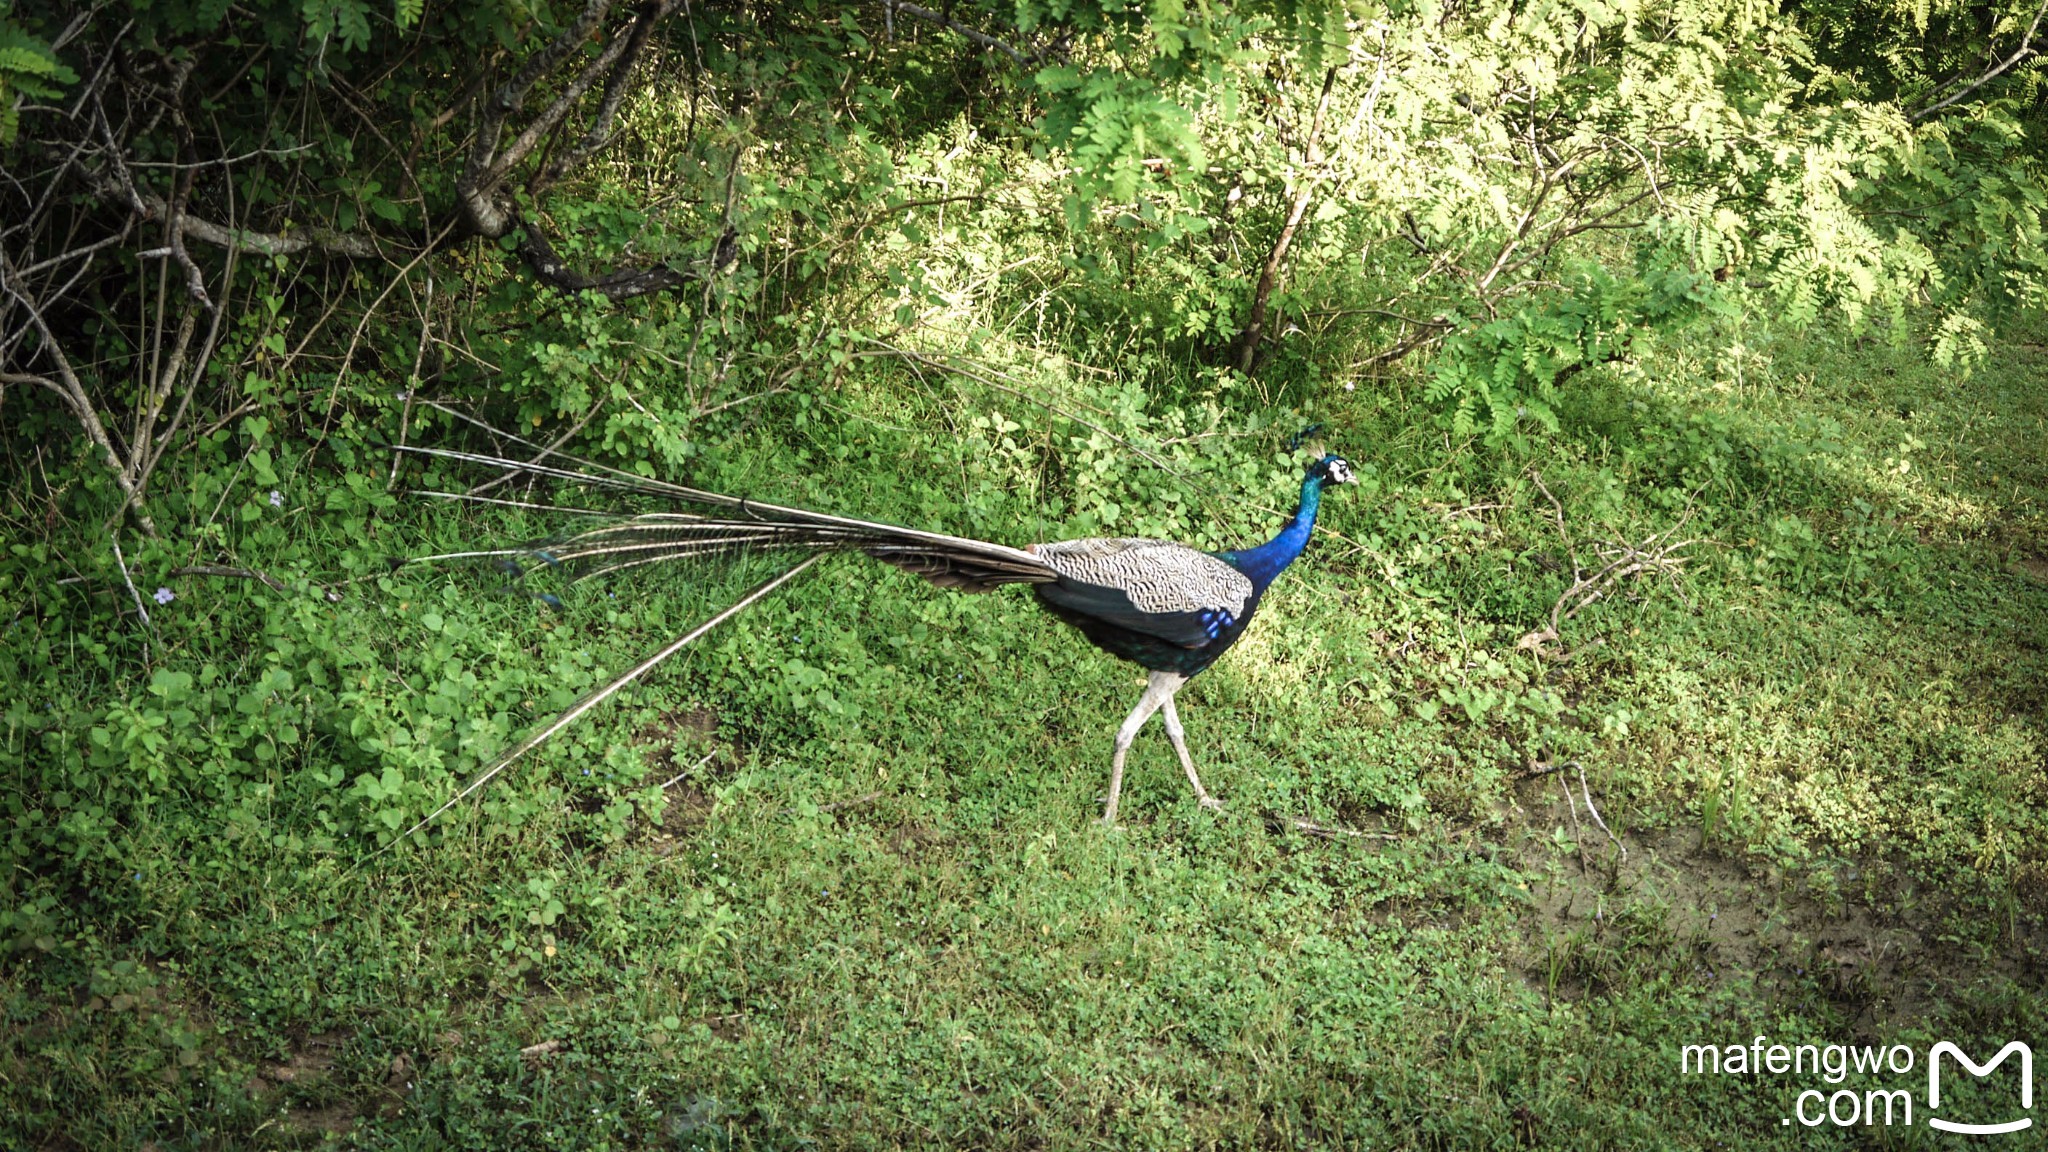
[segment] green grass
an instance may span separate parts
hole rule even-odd
[[[272,517],[246,480],[231,507],[239,563],[346,583],[340,602],[238,582],[181,583],[142,678],[140,641],[53,601],[14,630],[6,754],[14,780],[0,988],[0,1142],[37,1147],[914,1147],[1798,1148],[1933,1145],[1926,1131],[1782,1127],[1803,1081],[1677,1075],[1681,1043],[2047,1040],[2039,979],[2048,879],[2043,642],[2048,639],[2047,354],[2023,343],[1966,380],[1862,340],[1716,333],[1574,381],[1561,435],[1497,449],[1445,440],[1403,387],[1312,397],[1315,416],[1373,482],[1326,501],[1328,536],[1276,588],[1250,638],[1181,697],[1196,759],[1225,813],[1200,812],[1156,728],[1135,747],[1119,831],[1096,827],[1111,735],[1139,681],[1014,593],[965,598],[847,559],[741,619],[452,814],[420,846],[369,854],[503,743],[726,601],[760,573],[654,574],[575,589],[558,615],[466,569],[383,569],[382,558],[538,533],[536,521],[377,498],[382,462],[363,495],[279,464],[295,510]],[[1159,531],[1220,544],[1259,537],[1270,518],[1187,487],[1025,405],[942,394],[879,370],[852,378],[827,408],[793,398],[702,459],[697,482],[1013,540],[1083,531]],[[1562,501],[1565,533],[1582,550],[1689,522],[1683,581],[1638,580],[1584,611],[1542,655],[1517,647],[1568,584],[1566,542],[1533,473]],[[1262,432],[1185,445],[1173,458],[1254,504],[1284,503],[1294,466]],[[1201,419],[1202,397],[1159,394],[1126,429]],[[1531,776],[1534,762],[1577,765],[1627,858],[1585,814],[1576,770]],[[1293,817],[1388,838],[1309,837]]]

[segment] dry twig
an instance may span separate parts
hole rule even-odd
[[[1573,762],[1578,771],[1582,797],[1593,820],[1608,838],[1619,850],[1624,861],[1627,857],[1627,850],[1624,844],[1613,834],[1599,814],[1590,793],[1583,766]]]
[[[1577,805],[1567,780],[1561,780],[1562,789],[1566,797],[1573,827],[1573,843],[1583,872],[1588,866],[1584,850],[1582,832],[1577,813]]]
[[[130,594],[139,617],[144,625],[153,628],[153,624],[147,612],[127,566],[117,538],[110,538],[112,549],[125,584]]]
[[[1572,562],[1573,582],[1555,601],[1546,627],[1526,633],[1515,646],[1545,656],[1544,646],[1560,639],[1561,627],[1585,608],[1607,596],[1626,579],[1645,574],[1661,574],[1672,580],[1675,589],[1686,558],[1678,552],[1698,542],[1694,539],[1673,540],[1690,520],[1693,510],[1690,504],[1674,526],[1648,537],[1638,544],[1621,539],[1593,547],[1601,566],[1589,571],[1569,530],[1562,505],[1544,483],[1539,473],[1530,473],[1533,480],[1553,506],[1555,523]]]
[[[823,555],[814,554],[778,575],[760,584],[739,600],[605,685],[587,694],[492,763],[463,788],[407,830],[358,863],[365,863],[411,837],[453,806],[475,793],[511,765],[555,734],[702,636],[813,566]]]
[[[660,785],[660,789],[664,791],[685,778],[708,763],[718,755],[719,749],[715,749],[701,758],[689,768],[677,774]]]
[[[2048,11],[2048,0],[2044,1],[2038,9],[2015,51],[1952,95],[1913,114],[1911,119],[1919,121],[1963,100],[1987,83],[2001,75],[2029,56],[2039,54],[2032,46],[2033,39]]]

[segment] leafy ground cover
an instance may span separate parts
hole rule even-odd
[[[1878,1122],[1875,1093],[1925,1081],[1929,1045],[1953,1040],[1978,1056],[2043,1031],[2043,917],[2048,914],[2048,297],[2039,3],[99,3],[79,12],[0,0],[0,1148],[1929,1148],[1928,1099],[1912,1123]],[[1252,634],[1181,697],[1205,779],[1227,807],[1198,809],[1165,742],[1146,733],[1124,793],[1124,827],[1096,825],[1111,733],[1138,679],[1047,618],[1021,593],[945,595],[904,574],[837,557],[591,716],[413,839],[401,835],[522,735],[776,571],[770,557],[571,585],[544,564],[402,560],[544,540],[571,522],[540,504],[612,506],[576,487],[500,481],[393,445],[503,447],[470,418],[645,475],[1018,544],[1093,534],[1166,536],[1218,549],[1265,538],[1318,444],[1345,453],[1363,482],[1333,495],[1310,555],[1273,591]],[[1917,1075],[1686,1072],[1687,1046],[1898,1044]],[[1945,1116],[2010,1108],[2011,1075],[1944,1087]]]
[[[1312,414],[1367,475],[1237,652],[1190,688],[1189,731],[1224,813],[1197,810],[1162,739],[1140,740],[1119,831],[1093,826],[1111,731],[1136,681],[1014,596],[946,597],[899,573],[839,562],[736,623],[409,847],[371,854],[491,747],[727,599],[759,573],[659,573],[568,589],[558,614],[495,575],[460,567],[385,568],[385,556],[539,534],[535,513],[462,512],[271,463],[227,497],[252,566],[321,574],[324,587],[185,581],[156,613],[148,686],[124,693],[106,639],[48,633],[16,646],[7,754],[125,770],[12,826],[70,860],[67,872],[14,878],[1,1066],[13,1139],[49,1146],[688,1147],[882,1146],[1815,1147],[1926,1143],[1926,1129],[1787,1129],[1793,1082],[1678,1075],[1682,1043],[1896,1042],[2040,1035],[2043,857],[2043,349],[2021,342],[1967,380],[1868,339],[1724,329],[1584,378],[1555,441],[1491,448],[1414,422],[1412,384],[1334,389],[1166,451],[1201,474],[1184,483],[1110,445],[1093,489],[1045,466],[1103,437],[1000,392],[929,392],[895,360],[868,365],[828,400],[788,398],[699,467],[698,481],[1013,540],[1100,528],[1229,540],[1258,535],[1296,464],[1279,429]],[[1564,624],[1557,642],[1522,646],[1570,583],[1571,555],[1684,523],[1684,576],[1633,581]],[[1118,385],[1073,372],[1062,386],[1134,437],[1202,419],[1199,392],[1116,407]],[[349,745],[411,750],[417,770],[351,773]],[[35,716],[113,699],[108,719],[84,731]],[[1090,497],[1160,489],[1113,511]],[[1294,819],[1372,835],[1305,835]]]

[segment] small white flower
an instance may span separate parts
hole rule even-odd
[[[276,508],[280,508],[284,506],[285,500],[281,491],[274,490],[269,493],[269,501],[272,507]]]
[[[153,595],[153,599],[160,605],[166,605],[175,599],[175,594],[167,587],[159,587]]]

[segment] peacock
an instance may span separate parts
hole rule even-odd
[[[1023,548],[765,503],[652,480],[565,456],[585,470],[414,445],[402,451],[599,486],[701,510],[653,512],[605,522],[538,547],[455,553],[421,559],[492,557],[512,569],[522,558],[560,567],[578,580],[649,565],[767,552],[805,554],[798,564],[568,711],[512,751],[433,815],[437,814],[602,699],[830,552],[858,552],[920,576],[941,588],[980,594],[1013,584],[1031,584],[1039,604],[1103,651],[1147,669],[1147,688],[1116,732],[1103,824],[1115,826],[1127,754],[1143,725],[1157,712],[1200,805],[1221,808],[1199,779],[1174,702],[1177,692],[1225,653],[1245,633],[1267,589],[1309,544],[1325,487],[1355,482],[1353,468],[1341,455],[1324,454],[1305,469],[1297,512],[1271,540],[1252,548],[1211,553],[1176,542],[1143,538],[1090,538],[1029,545]]]

